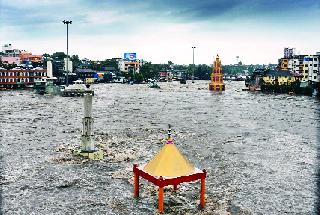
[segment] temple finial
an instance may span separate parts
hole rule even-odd
[[[172,135],[171,130],[171,126],[172,125],[168,124],[168,133],[167,144],[173,144],[173,139],[171,135]]]

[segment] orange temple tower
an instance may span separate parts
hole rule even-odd
[[[211,76],[211,82],[209,84],[209,90],[212,91],[224,91],[225,89],[225,84],[223,82],[223,75],[221,66],[221,62],[219,56],[220,55],[217,55],[213,65],[213,70]]]

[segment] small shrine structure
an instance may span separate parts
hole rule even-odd
[[[219,55],[217,55],[213,65],[213,69],[211,75],[211,81],[209,84],[209,90],[212,91],[224,91],[225,89],[225,85],[223,82],[223,75],[221,66],[221,62],[220,60]]]
[[[159,187],[158,194],[158,210],[161,214],[164,210],[164,187],[169,185],[173,185],[173,189],[177,190],[179,184],[192,181],[201,180],[200,199],[200,207],[203,208],[205,207],[205,179],[207,174],[205,170],[201,170],[193,166],[183,155],[178,149],[175,145],[171,136],[171,129],[169,124],[168,137],[166,143],[156,155],[146,164],[139,166],[136,164],[133,165],[134,181],[134,197],[137,198],[139,197],[139,176]]]

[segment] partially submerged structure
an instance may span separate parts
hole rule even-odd
[[[223,75],[221,66],[221,62],[219,56],[220,55],[217,55],[213,65],[213,70],[211,76],[211,82],[209,84],[209,90],[212,91],[224,91],[225,89],[225,84],[223,82]]]
[[[171,136],[171,130],[169,125],[168,137],[166,144],[162,148],[147,164],[139,166],[135,163],[133,167],[134,179],[134,197],[139,197],[139,176],[159,187],[158,200],[158,209],[161,214],[164,210],[163,202],[164,198],[164,187],[169,185],[173,185],[173,189],[177,190],[179,184],[192,181],[201,180],[200,203],[201,208],[204,208],[205,204],[205,186],[206,170],[201,170],[195,167],[183,156],[175,145]]]
[[[92,107],[93,91],[88,89],[84,94],[84,116],[82,121],[83,127],[81,139],[81,145],[79,150],[75,150],[73,153],[76,155],[78,155],[86,157],[92,160],[99,160],[103,159],[103,151],[95,148],[94,144],[93,123],[94,121],[92,117]]]

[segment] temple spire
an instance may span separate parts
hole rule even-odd
[[[221,62],[218,53],[216,57],[216,58],[213,64],[213,68],[211,76],[211,81],[209,84],[209,90],[212,91],[224,91],[225,89],[225,85],[223,82],[223,75],[221,66]]]

